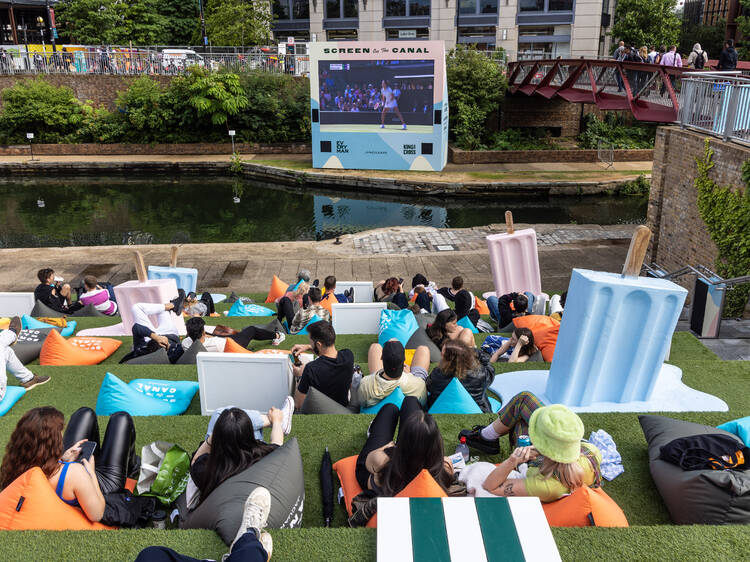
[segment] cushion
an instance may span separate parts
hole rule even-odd
[[[473,333],[478,335],[479,331],[474,325],[471,321],[468,316],[463,316],[457,323],[457,325],[463,328],[468,328]]]
[[[19,333],[16,344],[12,348],[18,359],[25,365],[29,364],[38,358],[44,341],[48,335],[54,328],[46,328],[42,329],[23,330]]]
[[[674,522],[680,524],[707,524],[750,523],[750,473],[730,470],[719,471],[709,470],[683,471],[680,467],[659,458],[662,446],[678,438],[701,434],[723,434],[730,435],[740,443],[740,439],[732,434],[715,427],[652,415],[643,415],[638,417],[648,445],[650,471],[655,484]]]
[[[348,514],[352,515],[351,500],[362,491],[355,474],[356,468],[357,454],[340,460],[333,464],[333,468],[336,472],[344,495],[344,504]],[[425,468],[404,488],[394,497],[447,497],[446,493]],[[366,526],[372,528],[377,527],[377,514],[370,519]]]
[[[540,350],[545,361],[552,362],[558,336],[560,323],[556,320],[548,316],[540,315],[526,315],[513,319],[513,323],[515,327],[522,327],[529,328],[532,332],[534,336],[535,344]]]
[[[263,329],[274,332],[285,333],[286,331],[283,325],[278,319],[279,318],[275,318],[268,323],[264,325],[259,325],[256,327]]]
[[[746,446],[750,446],[750,416],[727,422],[718,426],[718,429],[724,430],[737,436],[744,442]]]
[[[195,365],[197,362],[197,354],[201,352],[205,352],[206,350],[202,342],[200,341],[194,341],[191,345],[180,357],[176,363],[176,364],[181,365]]]
[[[167,365],[171,364],[167,351],[161,347],[153,352],[135,357],[123,362],[123,364],[132,365]]]
[[[489,315],[490,311],[486,302],[476,296],[475,301],[475,307],[477,311],[478,311],[480,315]]]
[[[409,339],[412,335],[419,327],[414,314],[408,309],[402,310],[382,310],[380,318],[380,326],[379,330],[378,343],[382,346],[388,341],[394,338],[401,342],[405,349],[407,347],[415,348],[415,346],[408,346]]]
[[[304,326],[296,335],[307,335],[308,333],[307,329],[311,324],[322,321],[322,319],[315,314],[310,318],[310,319]]]
[[[245,317],[260,317],[271,316],[275,313],[270,309],[253,303],[245,304],[240,300],[236,300],[226,315],[232,317],[244,316]]]
[[[72,366],[77,365],[92,365],[100,363],[115,352],[123,342],[119,340],[108,338],[76,337],[66,340],[56,330],[52,330],[45,340],[40,353],[40,365]]]
[[[271,303],[282,297],[286,293],[289,286],[278,278],[276,275],[274,275],[271,284],[265,303]]]
[[[253,353],[230,338],[226,338],[224,350],[225,353]]]
[[[340,404],[315,388],[311,386],[308,391],[300,411],[303,414],[352,414],[353,412]]]
[[[529,356],[527,362],[543,362],[544,360],[542,353],[538,348],[533,354]]]
[[[390,394],[379,402],[371,406],[360,409],[360,413],[367,414],[377,414],[382,407],[387,404],[395,404],[399,409],[405,397],[400,387],[396,387]]]
[[[56,326],[42,322],[28,315],[24,315],[22,318],[22,325],[23,329],[38,329],[55,328]],[[60,333],[64,337],[68,337],[72,336],[76,328],[77,324],[75,321],[69,321],[64,328],[62,328]]]
[[[96,309],[94,305],[89,304],[78,310],[73,313],[69,314],[69,316],[82,317],[111,317]]]
[[[629,527],[628,522],[622,510],[611,497],[606,494],[602,488],[591,488],[585,486],[576,490],[571,494],[553,502],[541,504],[550,526],[561,527],[584,527],[588,526],[607,527]]]
[[[20,398],[26,393],[26,389],[20,386],[6,386],[5,396],[0,401],[0,416],[5,415]]]
[[[292,437],[289,441],[244,471],[229,478],[219,486],[192,511],[188,511],[185,505],[185,493],[177,499],[181,528],[199,528],[215,530],[228,545],[232,542],[240,525],[245,502],[250,492],[260,485],[268,489],[272,498],[268,524],[268,528],[301,528],[305,493],[302,460],[297,439]]]
[[[429,414],[481,414],[482,410],[458,379],[453,378],[441,393],[429,409]]]
[[[66,316],[66,314],[52,309],[40,301],[36,300],[33,308],[30,315],[32,317],[62,317]]]
[[[439,362],[441,358],[441,351],[429,337],[425,329],[423,328],[419,328],[410,337],[405,347],[408,349],[415,349],[421,345],[425,346],[429,349],[430,355],[430,362],[435,363]]]
[[[90,522],[81,509],[66,504],[57,497],[54,490],[50,485],[41,468],[35,467],[25,472],[0,492],[0,530],[99,530],[112,528],[99,523]],[[18,506],[21,497],[25,498],[19,510]]]
[[[197,382],[189,381],[172,381],[145,379],[136,379],[127,384],[111,373],[107,373],[102,383],[97,400],[96,411],[98,415],[110,415],[118,411],[124,411],[133,416],[165,416],[182,414],[188,407],[199,386]]]

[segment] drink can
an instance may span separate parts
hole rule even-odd
[[[518,436],[517,441],[516,443],[517,447],[525,447],[530,446],[533,444],[532,443],[529,436],[524,434]]]

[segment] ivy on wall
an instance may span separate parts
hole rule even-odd
[[[728,186],[720,186],[709,177],[709,172],[714,165],[712,159],[714,152],[706,139],[703,157],[696,158],[698,173],[695,183],[698,193],[698,208],[702,218],[708,227],[709,235],[720,251],[715,266],[718,274],[725,278],[731,278],[750,274],[750,159],[742,164],[742,177],[746,184],[745,190],[737,191]],[[727,292],[724,315],[728,317],[741,316],[750,295],[750,283],[737,286]]]

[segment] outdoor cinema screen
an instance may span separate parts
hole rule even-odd
[[[432,133],[433,116],[434,60],[355,60],[337,62],[319,61],[320,93],[320,119],[321,131],[391,131],[408,130]]]

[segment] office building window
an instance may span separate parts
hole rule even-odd
[[[459,0],[459,10],[460,14],[497,14],[498,1],[496,0]]]
[[[326,0],[326,18],[330,19],[353,18],[358,18],[358,0]]]
[[[350,40],[355,41],[358,39],[358,33],[356,29],[348,29],[344,30],[327,30],[327,41],[348,41]]]
[[[386,0],[385,5],[385,15],[388,17],[430,16],[430,0]]]
[[[273,5],[273,13],[277,20],[305,20],[309,19],[309,0],[274,0]]]
[[[390,29],[386,29],[386,40],[411,39],[429,39],[429,28],[420,28],[408,30],[388,28]],[[413,32],[417,32],[415,36]]]
[[[573,0],[520,0],[519,5],[519,10],[522,12],[538,12],[561,11],[573,11]]]

